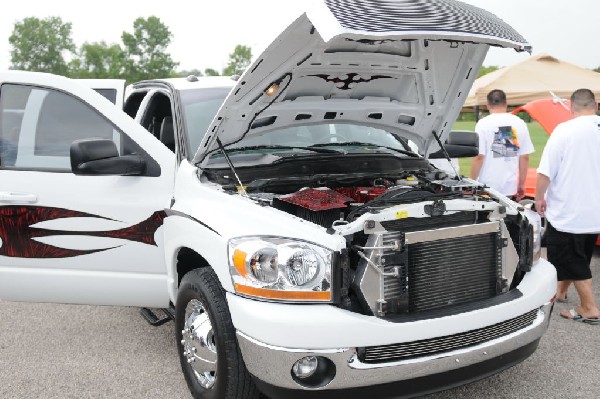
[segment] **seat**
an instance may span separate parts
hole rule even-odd
[[[160,130],[160,141],[172,151],[175,152],[175,142],[173,121],[171,116],[167,116],[162,119]]]

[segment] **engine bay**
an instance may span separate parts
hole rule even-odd
[[[425,208],[429,216],[442,216],[447,212],[443,200],[464,199],[476,201],[493,201],[485,190],[473,184],[451,178],[439,171],[417,171],[404,173],[395,176],[371,178],[358,178],[352,179],[348,176],[332,176],[322,177],[315,185],[300,187],[288,193],[277,193],[265,191],[249,191],[248,196],[259,204],[281,210],[326,228],[331,228],[333,225],[352,222],[365,213],[376,213],[383,209],[398,205],[434,201]]]

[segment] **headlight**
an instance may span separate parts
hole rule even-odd
[[[540,258],[541,254],[542,228],[542,221],[540,215],[536,212],[529,209],[524,210],[526,216],[533,228],[533,247],[532,245],[533,253],[533,260],[534,262]]]
[[[245,237],[229,240],[229,264],[233,282],[236,292],[244,295],[274,300],[312,302],[328,302],[332,301],[331,286],[331,273],[333,252],[318,245],[291,239],[272,237]]]

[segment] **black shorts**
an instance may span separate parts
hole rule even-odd
[[[558,231],[548,222],[546,232],[547,256],[549,262],[553,264],[557,271],[557,276],[559,281],[572,280],[586,280],[592,278],[590,264],[598,234],[577,234]]]

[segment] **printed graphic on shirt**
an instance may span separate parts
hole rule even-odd
[[[494,158],[505,157],[517,157],[520,147],[519,141],[518,141],[516,129],[510,126],[500,126],[494,135],[494,141],[491,148]]]

